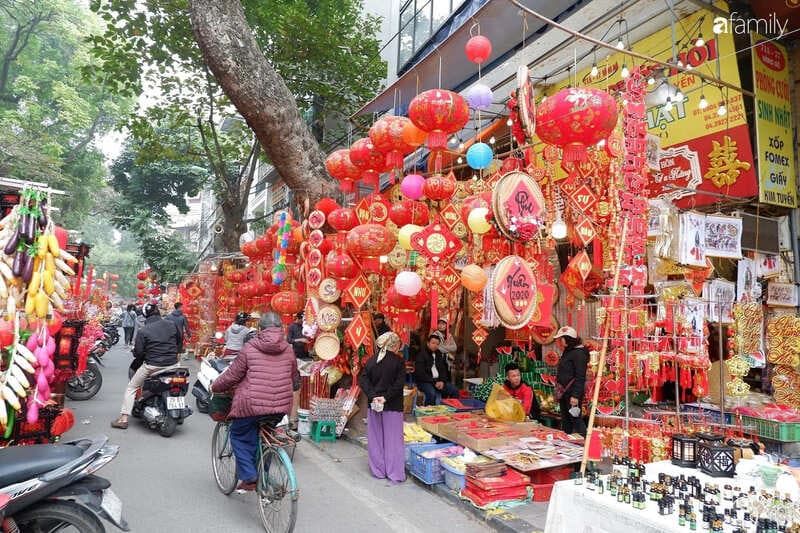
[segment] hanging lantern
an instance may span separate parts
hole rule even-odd
[[[350,147],[350,160],[361,172],[361,179],[367,185],[375,188],[379,188],[380,174],[388,169],[386,166],[386,158],[384,154],[376,149],[369,137],[356,140]]]
[[[385,294],[385,311],[389,316],[394,317],[396,324],[400,327],[409,327],[414,328],[419,325],[421,315],[420,311],[428,301],[429,297],[427,290],[421,290],[414,296],[404,296],[398,293],[395,287],[391,286]]]
[[[148,275],[148,271],[140,271],[136,276],[138,280],[143,281],[147,279]]]
[[[427,137],[427,133],[417,127],[409,120],[404,126],[402,136],[403,139],[407,144],[416,148],[423,145]]]
[[[494,154],[490,146],[485,143],[480,142],[472,145],[467,151],[466,157],[468,165],[472,168],[478,170],[484,169],[489,167],[493,159]]]
[[[466,98],[468,103],[471,108],[481,110],[486,110],[493,104],[493,93],[489,86],[479,83],[470,88],[466,93]]]
[[[439,174],[435,174],[426,179],[424,184],[423,191],[426,197],[432,200],[439,201],[446,200],[452,197],[456,189],[456,182],[455,177],[452,172],[446,176]]]
[[[358,219],[355,210],[349,207],[347,208],[340,208],[333,211],[328,215],[328,224],[337,231],[348,231],[353,228],[358,224]]]
[[[492,45],[490,40],[486,37],[482,35],[477,35],[470,38],[465,45],[465,54],[470,62],[481,64],[487,60],[491,54],[492,50]]]
[[[315,205],[315,209],[323,212],[327,216],[334,210],[340,207],[338,203],[331,198],[325,197],[318,201]]]
[[[469,119],[469,108],[463,97],[451,91],[440,89],[432,89],[419,94],[410,102],[408,113],[411,120],[417,127],[428,133],[427,145],[432,151],[443,150],[447,149],[447,141],[450,134],[460,131],[466,124]]]
[[[326,169],[330,175],[339,181],[340,189],[347,194],[353,191],[355,181],[359,179],[361,171],[351,162],[348,149],[341,149],[333,152],[326,158],[325,165]]]
[[[143,282],[139,282],[138,284],[137,282],[137,289],[140,290],[140,291],[145,289],[145,284]]]
[[[375,149],[385,154],[387,167],[397,169],[402,169],[404,156],[412,152],[415,148],[415,146],[407,142],[404,137],[404,131],[409,119],[405,117],[386,115],[374,123],[369,131],[369,137],[372,142]]]
[[[389,211],[389,217],[392,222],[400,228],[408,224],[423,225],[427,225],[430,217],[429,210],[426,203],[405,199],[398,202],[393,203]]]
[[[296,291],[281,291],[272,296],[270,301],[272,309],[281,314],[285,322],[288,316],[290,322],[296,313],[297,313],[303,309],[304,300],[302,295]]]
[[[358,268],[355,262],[345,250],[332,250],[326,255],[325,266],[326,270],[330,277],[335,279],[340,289],[347,287],[352,279],[358,275]]]
[[[380,269],[380,256],[387,255],[394,247],[397,240],[390,230],[384,226],[377,224],[362,224],[349,231],[347,235],[347,243],[348,251],[358,258],[366,272],[378,272]]]
[[[411,200],[417,200],[422,197],[425,183],[425,178],[418,174],[410,174],[404,177],[400,185],[400,190],[403,195]]]
[[[422,288],[422,280],[416,272],[408,271],[402,271],[397,274],[394,283],[394,288],[400,295],[408,297],[416,296]]]
[[[461,283],[469,291],[477,293],[483,290],[488,281],[488,277],[483,268],[475,264],[471,264],[463,267],[461,274]]]
[[[414,250],[411,241],[414,234],[422,231],[423,227],[419,225],[411,224],[406,224],[399,229],[398,236],[398,242],[403,249],[407,251]]]
[[[615,128],[618,115],[616,101],[606,92],[595,88],[582,87],[563,89],[543,101],[536,110],[536,133],[543,142],[563,147],[563,161],[567,163],[583,161],[587,158],[587,147],[607,138]]]
[[[473,209],[469,214],[467,221],[468,226],[473,233],[480,235],[484,234],[491,230],[492,227],[487,218],[489,211],[486,207],[478,207]]]

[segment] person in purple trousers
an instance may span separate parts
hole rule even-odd
[[[381,479],[387,479],[394,484],[405,481],[405,464],[403,426],[404,421],[403,408],[403,390],[405,379],[405,365],[402,356],[398,354],[402,343],[398,335],[392,332],[385,332],[376,339],[377,352],[376,356],[368,360],[359,378],[359,384],[366,395],[370,406],[367,417],[369,466],[374,477]]]

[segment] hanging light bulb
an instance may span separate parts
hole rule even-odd
[[[513,121],[510,117],[505,124],[510,127],[513,126]]]
[[[722,102],[720,102],[720,104],[718,108],[717,113],[720,116],[724,116],[727,112],[727,110],[724,101]]]
[[[598,67],[597,67],[596,63],[593,63],[590,73],[591,77],[595,77],[598,75],[599,71]]]
[[[678,59],[677,63],[677,67],[682,68],[684,67],[684,65],[681,59]]]
[[[473,181],[477,181],[478,180],[478,176],[474,174],[473,173],[472,179]]]
[[[655,84],[655,80],[653,76],[652,75],[648,77],[647,82],[648,85],[653,85]]]
[[[672,98],[668,96],[666,102],[664,106],[664,110],[667,111],[671,111],[673,108]]]
[[[450,138],[450,141],[449,141],[451,145],[455,145],[459,143],[459,141],[457,137],[454,136]]]
[[[547,97],[546,95],[543,95],[541,99],[540,103],[544,103],[546,101]]]
[[[702,33],[699,33],[698,36],[697,40],[695,41],[695,45],[696,47],[700,47],[704,46],[705,42],[702,36]]]
[[[674,101],[678,103],[682,102],[684,101],[684,97],[683,93],[679,90],[677,90],[674,97]]]
[[[458,146],[459,151],[463,151],[465,147],[464,143],[462,141]]]
[[[622,78],[626,78],[628,77],[630,73],[628,69],[627,65],[623,64],[623,66],[620,74]]]
[[[705,97],[705,96],[701,94],[700,100],[698,104],[698,108],[702,110],[707,108],[708,106],[708,102]]]
[[[606,143],[606,140],[604,139],[600,139],[596,144],[597,147],[600,148],[604,147]]]
[[[457,162],[458,164],[462,164],[463,162],[463,157],[458,157]]]
[[[623,50],[625,47],[624,43],[621,37],[620,37],[616,45],[616,48],[620,50]]]
[[[489,143],[493,145],[494,144],[496,143],[496,139],[493,135],[489,140]]]
[[[557,211],[556,218],[553,223],[551,227],[551,237],[556,240],[560,240],[566,238],[567,234],[567,228],[566,224],[562,219],[560,211]]]

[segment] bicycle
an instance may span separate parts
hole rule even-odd
[[[259,443],[257,453],[258,477],[256,492],[258,496],[260,516],[265,530],[271,533],[292,533],[296,522],[299,491],[292,461],[297,441],[281,429],[274,428],[268,421],[262,421],[259,430]],[[235,460],[230,440],[230,420],[219,420],[212,435],[212,466],[216,483],[222,493],[229,496],[234,490],[237,483]]]

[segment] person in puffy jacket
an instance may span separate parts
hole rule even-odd
[[[581,405],[584,397],[587,368],[590,356],[589,351],[583,344],[575,329],[569,326],[561,327],[555,336],[555,341],[558,347],[563,350],[557,369],[557,381],[556,396],[559,401],[562,424],[562,430],[569,434],[576,433],[586,436],[586,426],[581,413]]]
[[[225,349],[224,356],[228,357],[236,355],[241,349],[253,331],[252,328],[247,327],[246,322],[251,317],[247,313],[241,312],[236,315],[235,321],[226,331],[224,335],[225,345]]]
[[[236,461],[240,484],[236,487],[240,491],[251,491],[256,489],[257,473],[256,457],[259,423],[263,420],[274,427],[291,411],[293,398],[293,382],[298,371],[296,358],[292,348],[285,339],[280,318],[276,313],[266,313],[261,318],[259,324],[260,331],[256,337],[245,344],[233,362],[212,384],[212,393],[222,393],[235,387],[230,414],[232,421],[230,427],[231,442]]]

